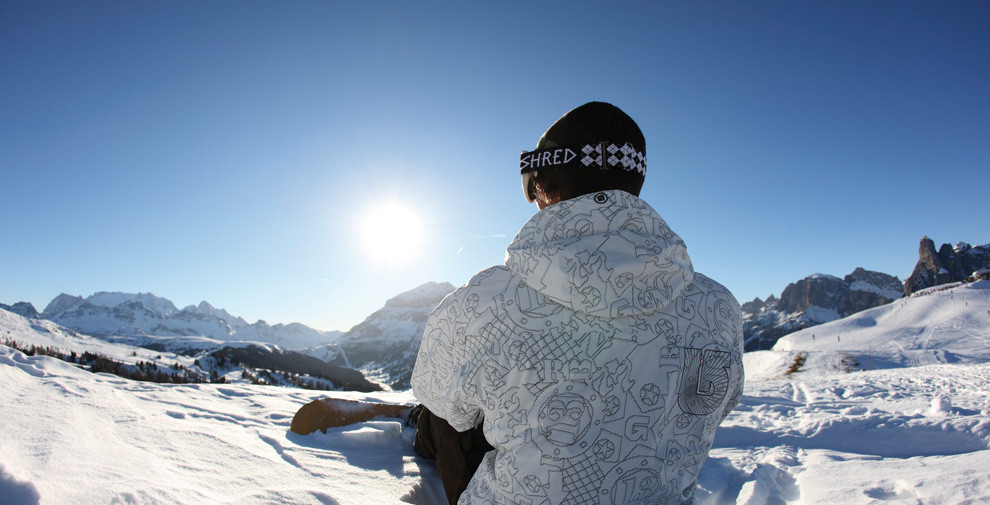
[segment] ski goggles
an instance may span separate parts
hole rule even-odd
[[[520,158],[520,170],[522,178],[522,188],[527,201],[532,204],[535,200],[535,194],[532,187],[533,174],[541,169],[555,168],[583,168],[596,167],[603,170],[616,168],[631,172],[636,171],[645,177],[646,165],[645,154],[637,150],[629,143],[619,144],[610,141],[572,146],[561,146],[522,152]]]

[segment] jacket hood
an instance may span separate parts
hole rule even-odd
[[[659,311],[669,305],[693,280],[694,272],[683,241],[669,227],[654,209],[638,197],[623,191],[612,190],[582,196],[547,207],[532,217],[521,230],[507,249],[505,264],[512,273],[520,277],[526,285],[570,309],[601,317],[641,316]]]

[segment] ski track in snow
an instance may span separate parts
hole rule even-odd
[[[960,288],[905,300],[784,337],[777,350],[746,353],[747,383],[742,401],[723,423],[698,482],[697,502],[701,505],[762,505],[847,503],[964,504],[990,503],[990,314],[990,288]],[[407,503],[426,505],[447,503],[433,463],[415,455],[411,448],[414,430],[396,420],[382,419],[302,436],[287,431],[293,414],[301,406],[328,393],[245,384],[162,385],[91,373],[50,357],[29,357],[16,350],[0,345],[0,503],[7,505],[153,503],[319,504],[328,505]],[[63,332],[57,327],[0,311],[0,330],[23,342],[63,347],[94,345],[118,358],[130,357],[134,349]],[[410,392],[367,393],[329,393],[342,398],[413,402]]]

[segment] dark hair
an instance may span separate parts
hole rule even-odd
[[[621,145],[627,143],[645,156],[646,152],[645,138],[635,121],[619,108],[611,104],[602,102],[589,102],[566,113],[545,132],[537,145],[537,149],[545,149],[560,146],[613,142]],[[553,168],[549,167],[535,171],[533,175],[533,188],[536,195],[549,203],[553,203],[600,191],[618,189],[639,196],[645,177],[645,173],[614,168],[604,170],[597,167],[574,168],[570,167]]]
[[[557,169],[553,168],[535,171],[532,180],[534,192],[537,198],[552,204],[587,194],[608,190],[623,190],[638,197],[644,182],[644,177],[636,171],[614,170],[602,170],[596,167],[584,169],[564,168]]]

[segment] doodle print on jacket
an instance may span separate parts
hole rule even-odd
[[[695,481],[710,448],[718,424],[738,401],[743,387],[741,319],[737,302],[724,287],[693,270],[683,242],[645,201],[622,191],[607,191],[548,206],[526,224],[508,248],[505,265],[483,270],[437,306],[427,325],[411,383],[418,399],[460,431],[483,423],[486,438],[497,449],[486,456],[459,503],[590,504],[682,503],[691,500]]]

